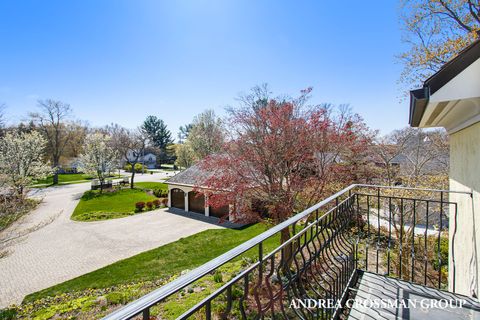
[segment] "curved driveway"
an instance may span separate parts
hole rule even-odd
[[[43,196],[43,201],[36,210],[7,230],[11,236],[20,235],[17,239],[9,242],[7,247],[8,255],[0,260],[0,308],[14,303],[19,304],[26,295],[92,271],[117,261],[210,228],[219,228],[214,225],[166,212],[165,208],[124,218],[95,222],[77,222],[70,220],[70,216],[83,193],[90,188],[90,183],[81,183],[43,189],[39,189],[36,193]],[[153,175],[138,176],[137,181],[158,181],[163,173],[157,173]],[[29,229],[34,231],[22,236]]]

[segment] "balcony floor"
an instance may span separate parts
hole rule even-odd
[[[348,319],[352,320],[375,319],[433,319],[437,320],[466,319],[480,319],[480,303],[472,298],[411,283],[367,272],[364,272],[358,283],[358,290],[355,296],[355,302],[362,303],[353,305],[349,313]],[[387,299],[391,301],[404,301],[408,303],[408,299],[418,301],[417,307],[404,307],[401,303],[397,306],[389,306],[381,308],[371,308],[367,305],[361,304],[366,300],[374,300]],[[463,308],[453,306],[442,309],[430,304],[430,300],[435,300],[439,301],[443,299],[452,300],[450,299],[464,300]],[[432,308],[422,308],[420,302],[424,298]]]

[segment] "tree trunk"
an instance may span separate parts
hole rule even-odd
[[[56,185],[58,184],[58,172],[55,168],[55,171],[53,177],[53,184]]]
[[[132,189],[134,188],[134,184],[135,170],[134,165],[132,165],[132,173],[131,177],[130,188]]]
[[[53,184],[56,185],[58,184],[58,169],[59,159],[55,156],[53,156],[53,167],[54,171],[53,180]]]
[[[284,250],[283,255],[284,253],[284,263],[283,267],[287,270],[289,269],[293,261],[293,247],[294,249],[293,243],[289,243],[289,244],[285,246],[283,250]],[[291,236],[289,227],[285,228],[285,229],[281,230],[281,235],[280,240],[281,244],[283,244],[289,240]]]
[[[103,192],[104,180],[103,179],[99,179],[100,183],[100,194],[104,193]]]

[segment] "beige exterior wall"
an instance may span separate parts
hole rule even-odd
[[[449,279],[449,290],[453,290],[453,271],[455,266],[455,292],[470,296],[474,295],[479,296],[480,262],[480,256],[478,252],[480,248],[480,122],[450,135],[450,189],[453,190],[473,192],[473,198],[465,194],[450,194],[450,201],[458,204],[456,231],[454,236],[455,225],[454,206],[450,206],[449,234],[450,238]]]

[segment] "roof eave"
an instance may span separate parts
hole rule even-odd
[[[421,121],[427,105],[429,98],[429,88],[427,87],[426,87],[410,91],[410,109],[409,122],[410,126],[415,127],[419,127]]]
[[[420,124],[431,95],[432,95],[454,78],[474,62],[480,58],[480,39],[478,39],[459,53],[458,55],[444,65],[441,69],[426,80],[422,88],[410,91],[410,113],[409,122],[412,127],[419,127]]]

